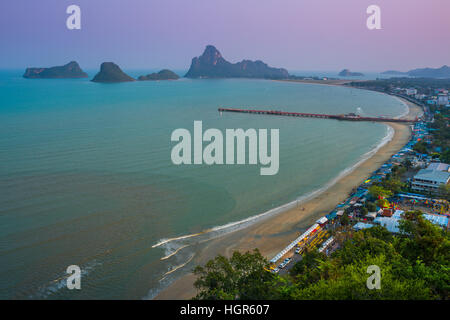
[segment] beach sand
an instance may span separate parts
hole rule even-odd
[[[353,189],[357,187],[394,154],[398,152],[409,140],[411,135],[411,124],[388,123],[395,131],[392,140],[379,149],[373,156],[363,162],[351,172],[340,179],[326,191],[294,208],[278,214],[248,227],[209,241],[208,245],[198,254],[199,258],[198,263],[202,264],[219,254],[230,256],[234,250],[246,251],[258,248],[264,256],[270,259],[314,223],[319,218],[331,212],[337,204],[346,199]],[[196,289],[192,286],[196,276],[190,273],[178,279],[157,295],[154,299],[189,299],[196,295]],[[418,106],[403,100],[409,106],[409,113],[405,117],[414,119],[423,112]]]

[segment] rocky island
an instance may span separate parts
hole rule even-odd
[[[421,68],[410,70],[406,72],[403,72],[394,70],[390,70],[382,72],[382,74],[391,75],[403,75],[412,77],[431,78],[450,78],[450,67],[446,65],[443,66],[439,68]]]
[[[101,64],[100,70],[92,80],[94,82],[109,83],[126,82],[135,81],[135,79],[131,77],[122,71],[119,66],[112,62],[105,62]]]
[[[450,78],[450,67],[446,65],[443,66],[439,68],[424,68],[414,69],[407,72],[408,75],[414,77],[438,78]]]
[[[138,79],[139,81],[158,80],[176,80],[180,78],[177,74],[172,71],[167,69],[163,69],[157,73],[152,73],[147,75],[139,76]]]
[[[289,78],[289,74],[287,70],[282,68],[276,68],[270,67],[265,63],[259,60],[255,61],[247,60],[243,60],[237,63],[231,63],[224,59],[219,51],[213,45],[208,45],[201,56],[193,58],[191,64],[190,68],[185,77],[190,78],[250,78],[273,79],[285,79]]]
[[[348,69],[345,69],[343,70],[337,75],[342,76],[348,77],[359,76],[364,76],[364,74],[362,73],[356,72],[352,72]]]
[[[31,79],[52,79],[75,78],[87,78],[88,76],[80,67],[76,61],[72,61],[67,64],[63,66],[58,66],[46,68],[27,68],[23,77]]]

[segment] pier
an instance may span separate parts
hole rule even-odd
[[[233,112],[240,113],[261,114],[266,115],[285,116],[296,117],[311,118],[332,119],[346,121],[360,121],[383,122],[411,123],[418,121],[418,119],[413,120],[382,117],[363,117],[352,113],[348,114],[341,114],[337,115],[325,114],[301,113],[295,112],[288,112],[273,110],[262,110],[248,109],[226,108],[218,108],[218,112]]]

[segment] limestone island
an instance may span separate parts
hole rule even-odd
[[[167,69],[163,69],[157,73],[152,73],[145,76],[146,75],[139,76],[138,79],[139,81],[158,80],[176,80],[180,78],[177,74],[172,71]]]
[[[265,63],[259,60],[255,61],[247,60],[243,60],[237,63],[231,63],[224,59],[219,51],[213,45],[208,45],[201,56],[193,58],[191,64],[190,68],[185,77],[190,78],[250,78],[273,79],[289,79],[289,74],[287,70],[282,68],[276,68],[270,67]]]
[[[348,69],[345,69],[343,70],[337,75],[342,76],[349,77],[360,76],[364,76],[364,74],[359,72],[352,72]]]
[[[96,82],[105,83],[109,83],[128,82],[135,81],[135,79],[131,77],[122,71],[119,66],[112,62],[105,62],[101,64],[100,70],[91,81]]]
[[[87,78],[88,76],[80,67],[76,61],[72,61],[67,64],[63,66],[58,66],[46,68],[27,68],[23,77],[31,79],[52,79],[75,78]]]

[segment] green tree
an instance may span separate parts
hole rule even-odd
[[[367,201],[365,204],[365,205],[369,212],[375,212],[376,210],[376,206],[373,202]]]
[[[370,194],[372,198],[377,199],[381,197],[386,198],[387,198],[393,195],[391,191],[386,189],[381,186],[376,185],[372,185],[368,190],[369,190],[369,194]]]
[[[350,230],[336,234],[335,238],[341,248],[327,257],[316,250],[303,254],[303,259],[295,264],[289,273],[282,276],[272,274],[264,270],[268,262],[256,251],[243,254],[235,252],[229,260],[221,255],[210,261],[203,267],[197,267],[194,272],[198,277],[195,285],[200,291],[196,299],[445,299],[449,300],[450,276],[450,240],[449,233],[425,219],[420,211],[411,211],[404,214],[399,226],[401,233],[393,235],[385,227],[377,226],[356,232]],[[381,290],[369,290],[366,285],[368,276],[367,269],[371,265],[378,265],[381,271]]]
[[[422,154],[426,154],[427,152],[427,144],[423,141],[419,141],[413,146],[413,150],[417,152]]]
[[[384,189],[385,187],[385,190],[389,190],[391,193],[391,195],[396,193],[400,192],[403,187],[405,187],[404,183],[403,183],[397,178],[393,178],[389,179],[385,179],[382,183]]]
[[[350,224],[350,220],[347,212],[344,212],[344,213],[341,218],[340,221],[341,225],[346,226]]]
[[[252,300],[269,299],[273,299],[277,297],[275,287],[274,275],[266,270],[268,263],[256,248],[253,252],[247,252],[243,254],[237,251],[233,253],[231,258],[228,259],[221,255],[212,260],[208,261],[204,267],[199,266],[194,269],[194,274],[198,277],[194,284],[195,288],[199,291],[195,299],[219,300],[240,299]]]

